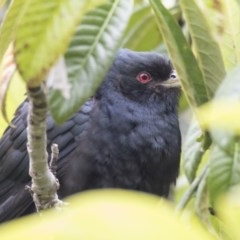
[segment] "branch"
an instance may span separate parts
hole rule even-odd
[[[28,86],[28,96],[30,103],[28,118],[28,141],[27,146],[29,157],[29,173],[32,178],[31,193],[32,191],[33,200],[36,206],[37,211],[50,208],[57,208],[62,206],[63,202],[58,199],[57,191],[59,187],[58,181],[54,175],[49,168],[48,163],[48,154],[46,150],[47,144],[46,128],[47,106],[46,96],[44,90],[44,85],[32,88]],[[55,157],[53,157],[54,165],[56,161]],[[53,156],[57,156],[59,154],[53,153]]]

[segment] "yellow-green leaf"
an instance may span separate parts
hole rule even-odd
[[[201,126],[205,129],[214,129],[219,131],[224,130],[227,132],[231,132],[239,135],[240,133],[240,102],[226,98],[227,99],[224,99],[208,103],[199,108],[199,110],[197,111],[199,119]]]
[[[58,122],[63,122],[77,111],[86,100],[93,95],[101,83],[111,64],[116,52],[120,45],[124,31],[132,10],[132,1],[118,0],[112,0],[90,11],[86,14],[73,37],[65,56],[70,88],[70,96],[72,97],[67,98],[62,91],[54,86],[49,86],[49,104],[50,110],[54,118]]]
[[[188,102],[190,106],[194,106],[199,105],[205,102],[209,99],[207,93],[206,86],[204,85],[203,76],[199,68],[196,60],[184,36],[180,27],[168,10],[167,10],[159,0],[150,0],[151,5],[155,13],[155,14],[159,29],[161,30],[162,36],[166,44],[174,66],[176,69],[181,81],[185,95],[187,96]]]
[[[221,82],[225,76],[225,69],[220,49],[217,43],[211,34],[211,30],[203,14],[194,0],[188,1],[190,0],[181,0],[180,2],[190,33],[196,55],[198,60],[199,66],[203,74],[204,83],[205,87],[210,100],[212,98],[218,86]]]
[[[222,222],[222,228],[223,226],[226,234],[226,235],[224,239],[231,239],[236,240],[240,239],[239,223],[240,215],[240,201],[239,203],[240,195],[240,190],[238,186],[237,188],[233,189],[232,192],[221,197],[217,203],[217,209],[218,215]]]
[[[16,1],[11,1],[11,2],[5,15],[2,24],[1,22],[0,35],[0,61],[1,61],[4,54],[7,49],[9,44],[15,39],[17,30],[19,27],[19,25],[24,14],[29,4],[29,0],[14,0]]]
[[[227,69],[231,69],[237,65],[238,64],[240,64],[240,8],[236,0],[221,0],[222,12],[224,20],[221,22],[223,23],[222,30],[223,30],[222,37],[219,42],[222,50],[224,59]]]
[[[43,81],[45,76],[48,72],[52,65],[56,62],[60,55],[64,53],[69,43],[78,23],[86,11],[94,5],[101,3],[101,1],[93,0],[81,0],[83,1],[75,0],[53,0],[49,1],[35,0],[27,1],[28,5],[25,0],[18,0],[18,4],[22,3],[25,7],[25,12],[20,16],[16,13],[19,21],[17,30],[15,29],[16,33],[15,48],[15,56],[18,68],[19,71],[25,81],[28,82],[29,86],[38,86],[42,80]],[[21,8],[20,4],[17,8]]]
[[[86,192],[72,198],[67,208],[57,213],[52,211],[45,214],[41,218],[35,215],[4,225],[0,229],[1,240],[38,239],[48,240],[53,239],[64,240],[68,239],[105,240],[121,240],[125,239],[134,240],[171,240],[175,239],[194,240],[209,240],[214,239],[202,229],[194,219],[191,223],[181,220],[167,202],[156,196],[135,192],[120,190],[99,190]]]
[[[3,117],[6,122],[9,123],[9,120],[7,115],[6,106],[6,99],[8,88],[9,90],[10,83],[16,70],[16,64],[13,55],[13,45],[11,44],[8,49],[5,55],[4,56],[3,61],[1,66],[0,79],[0,109]]]

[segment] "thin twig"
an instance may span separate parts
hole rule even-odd
[[[49,164],[50,169],[51,171],[54,175],[56,177],[57,166],[57,162],[59,154],[59,152],[58,145],[56,144],[52,144],[51,147],[51,158]]]

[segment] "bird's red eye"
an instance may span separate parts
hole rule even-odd
[[[146,83],[150,81],[151,79],[151,75],[147,72],[142,72],[138,74],[137,79],[138,81],[142,83]]]

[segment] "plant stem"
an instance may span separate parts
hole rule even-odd
[[[58,199],[57,191],[59,187],[59,184],[56,178],[49,168],[48,163],[48,154],[46,150],[47,144],[46,128],[47,108],[47,104],[46,95],[44,89],[44,85],[32,88],[28,86],[28,96],[30,104],[28,118],[28,139],[27,146],[29,157],[29,173],[32,178],[31,193],[32,191],[33,200],[36,206],[37,211],[54,207],[62,206],[63,202]]]

